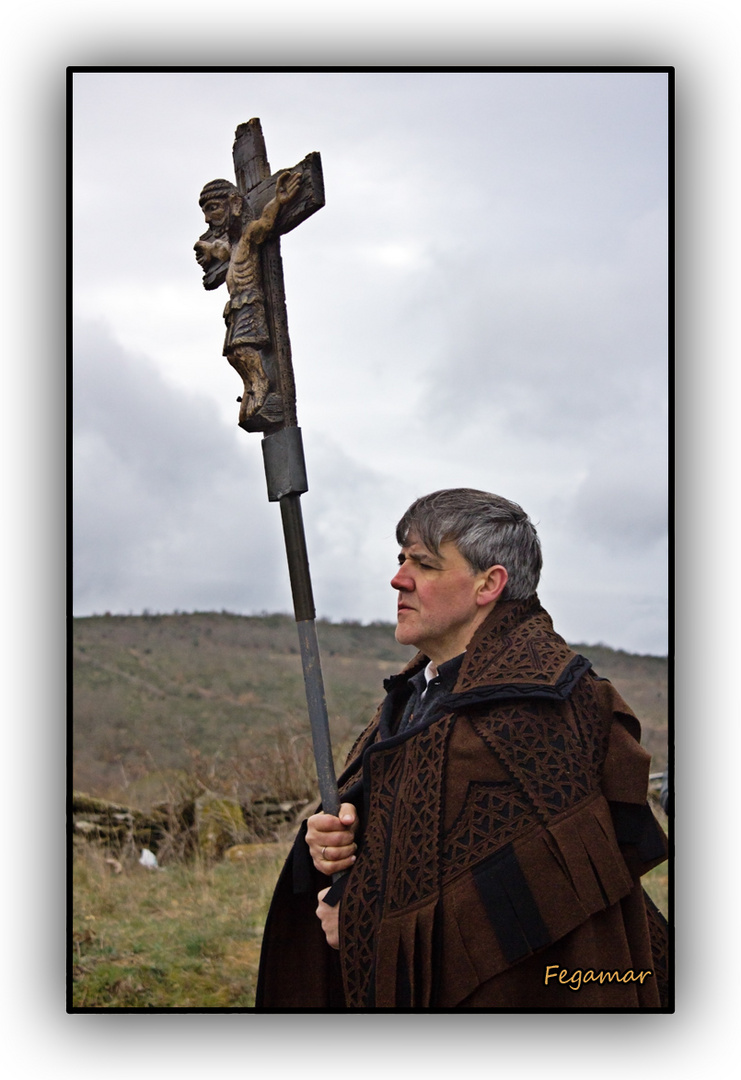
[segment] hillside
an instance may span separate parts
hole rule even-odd
[[[192,782],[242,798],[265,794],[297,799],[314,797],[313,764],[296,627],[289,616],[243,617],[220,612],[170,615],[100,616],[73,619],[71,649],[73,665],[72,782],[75,789],[143,808]],[[382,680],[399,669],[414,652],[395,643],[393,625],[319,622],[318,629],[328,706],[338,766],[383,695]],[[652,771],[662,770],[666,762],[667,724],[667,659],[634,655],[599,646],[577,645],[577,649],[592,660],[597,671],[611,679],[642,720],[645,744],[653,755]]]

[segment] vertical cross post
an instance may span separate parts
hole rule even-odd
[[[325,204],[320,154],[311,153],[292,169],[271,174],[259,119],[253,119],[237,128],[233,150],[236,184],[221,179],[205,185],[199,200],[209,227],[195,245],[196,257],[204,271],[203,284],[209,290],[226,283],[230,297],[224,313],[226,324],[224,355],[242,378],[244,387],[240,400],[239,426],[248,431],[261,431],[263,453],[269,500],[279,502],[280,506],[318,780],[323,810],[336,815],[339,805],[316,627],[316,618],[300,498],[308,489],[300,428],[298,422],[279,239]]]

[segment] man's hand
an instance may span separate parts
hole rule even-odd
[[[328,944],[335,949],[339,949],[339,903],[334,906],[327,905],[322,899],[330,889],[328,888],[318,893],[318,905],[316,910],[316,914],[322,924]]]
[[[356,847],[354,838],[358,825],[357,811],[353,804],[347,803],[340,806],[339,817],[323,813],[315,814],[308,819],[307,825],[306,840],[315,866],[318,871],[328,876],[347,869],[354,863]]]

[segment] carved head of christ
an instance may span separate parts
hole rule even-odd
[[[205,219],[213,234],[217,236],[224,236],[229,233],[232,222],[240,225],[243,206],[243,198],[236,186],[227,180],[219,179],[210,182],[204,186],[199,198],[199,204],[204,214]]]

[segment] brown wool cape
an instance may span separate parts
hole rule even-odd
[[[666,923],[641,888],[639,876],[666,858],[666,841],[646,801],[650,756],[640,745],[639,722],[608,681],[594,675],[589,661],[573,652],[554,631],[550,618],[534,597],[526,601],[500,601],[469,643],[454,687],[417,728],[393,734],[410,692],[407,679],[427,663],[421,654],[386,684],[387,698],[351,753],[339,782],[342,799],[358,806],[361,827],[356,864],[332,890],[340,894],[340,952],[328,947],[316,914],[317,892],[331,883],[313,867],[301,829],[279,880],[265,927],[256,1004],[261,1009],[666,1008]]]

